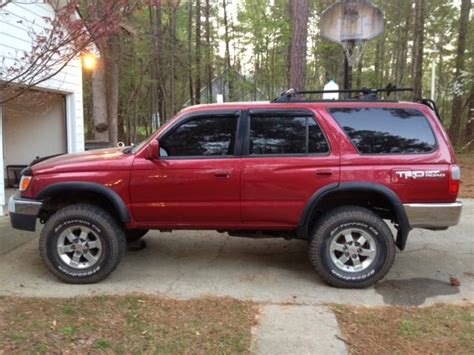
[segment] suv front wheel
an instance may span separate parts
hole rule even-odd
[[[377,215],[369,209],[355,206],[337,208],[322,216],[314,231],[309,244],[309,257],[314,267],[321,277],[331,285],[343,288],[363,288],[372,285],[385,276],[393,264],[395,255],[395,247],[392,234],[386,223]]]
[[[61,280],[68,283],[79,284],[95,283],[107,277],[118,265],[126,250],[126,238],[123,230],[112,216],[102,209],[92,205],[78,204],[65,207],[54,214],[46,223],[41,233],[39,247],[42,259],[50,271]]]

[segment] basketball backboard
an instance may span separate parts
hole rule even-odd
[[[384,29],[384,20],[382,11],[368,0],[343,0],[335,3],[326,9],[321,16],[321,36],[326,39],[338,43],[342,43],[348,41],[353,41],[357,42],[370,40],[382,34]]]

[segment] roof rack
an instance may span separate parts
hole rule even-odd
[[[330,90],[325,90],[297,91],[294,89],[290,89],[283,93],[277,98],[272,101],[273,103],[284,102],[301,101],[297,96],[316,94],[332,93],[349,94],[359,94],[355,96],[350,96],[346,99],[352,100],[369,101],[375,101],[379,100],[378,94],[383,92],[387,93],[387,97],[394,92],[411,92],[414,90],[411,88],[398,88],[390,83],[386,88],[379,89],[375,88],[371,89],[370,88],[352,89]],[[316,100],[319,101],[338,101],[333,99],[328,100]]]

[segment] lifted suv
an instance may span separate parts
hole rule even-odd
[[[456,201],[460,182],[460,173],[452,147],[433,106],[426,102],[403,102],[366,99],[333,101],[298,101],[289,95],[269,103],[238,103],[203,105],[187,108],[144,143],[137,146],[58,156],[33,162],[23,173],[20,188],[21,194],[10,199],[9,208],[12,227],[34,231],[37,217],[44,225],[40,239],[40,253],[49,270],[60,279],[69,283],[93,283],[104,279],[115,269],[125,252],[127,242],[141,238],[148,230],[211,229],[242,237],[279,237],[308,240],[309,257],[317,273],[330,284],[337,287],[362,288],[373,284],[385,276],[394,262],[395,248],[404,250],[411,228],[444,229],[459,223],[462,204]]]

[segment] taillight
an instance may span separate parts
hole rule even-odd
[[[453,165],[450,167],[449,186],[449,193],[452,194],[458,194],[460,186],[461,177],[461,173],[460,168],[458,165]]]

